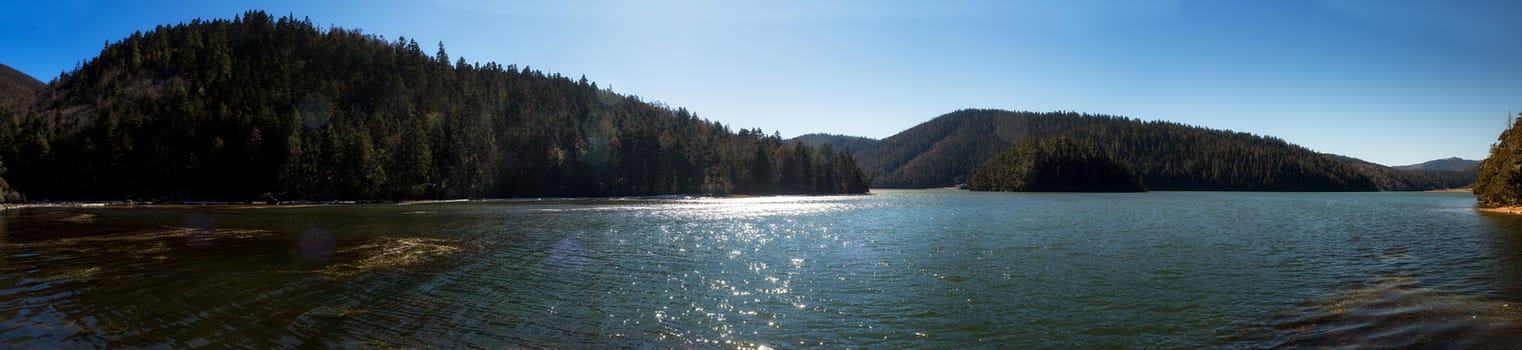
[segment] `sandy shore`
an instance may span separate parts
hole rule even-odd
[[[1476,210],[1482,212],[1505,214],[1516,215],[1522,215],[1522,206],[1509,206],[1507,207],[1501,207],[1491,208],[1481,207],[1477,207]]]
[[[1470,188],[1459,188],[1457,189],[1445,189],[1427,190],[1422,192],[1428,192],[1449,193],[1472,193],[1474,189]]]
[[[117,208],[140,209],[250,209],[273,208],[294,208],[328,206],[350,204],[365,204],[350,202],[327,202],[309,203],[305,202],[295,203],[270,204],[232,203],[155,203],[151,204],[115,202],[67,202],[63,203],[0,203],[0,212],[11,210],[33,209],[40,208]]]
[[[93,207],[103,207],[107,206],[107,203],[87,203],[0,203],[0,211],[25,209],[32,208],[70,208]]]
[[[291,201],[278,203],[256,202],[170,202],[166,203],[113,201],[91,202],[18,203],[0,203],[0,211],[36,208],[84,208],[89,207],[112,208],[171,209],[245,209],[314,207],[344,205],[384,205],[388,204],[401,206],[412,205],[454,203],[460,203],[472,201],[468,199],[448,199],[446,200],[416,200],[394,201]]]
[[[447,200],[412,200],[396,202],[395,204],[400,205],[408,205],[429,204],[452,203],[456,203],[469,202],[469,199],[449,199]]]

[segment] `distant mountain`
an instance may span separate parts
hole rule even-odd
[[[877,144],[879,140],[870,138],[854,136],[818,133],[812,133],[799,136],[789,140],[789,142],[800,142],[806,145],[816,147],[826,144],[831,145],[834,150],[841,151],[849,150],[855,152],[867,149]]]
[[[1327,155],[1330,157],[1355,168],[1361,173],[1369,177],[1381,191],[1418,191],[1444,189],[1468,188],[1474,186],[1478,176],[1478,167],[1469,167],[1458,170],[1440,170],[1404,169],[1397,167],[1389,167],[1355,158],[1337,155]]]
[[[0,63],[0,116],[6,111],[12,111],[28,107],[35,101],[37,94],[45,88],[45,84],[32,77]]]
[[[1463,159],[1456,157],[1440,159],[1417,164],[1398,166],[1393,166],[1392,168],[1404,170],[1429,170],[1452,171],[1459,171],[1471,168],[1476,168],[1480,165],[1480,161]]]
[[[1140,175],[1146,188],[1154,190],[1269,190],[1322,191],[1377,190],[1369,178],[1352,167],[1324,155],[1276,138],[1162,122],[1146,122],[1122,117],[1065,112],[1043,113],[969,109],[949,113],[882,140],[875,146],[855,153],[858,161],[880,187],[924,188],[949,186],[965,182],[973,168],[988,161],[1022,138],[1058,135],[1096,145],[1133,169]]]
[[[1078,114],[1045,114],[991,110],[967,109],[946,114],[881,140],[873,147],[854,152],[858,162],[869,175],[874,177],[874,186],[893,188],[919,188],[942,187],[965,183],[967,176],[973,167],[990,159],[1020,137],[1030,134],[1050,134],[1081,124]]]

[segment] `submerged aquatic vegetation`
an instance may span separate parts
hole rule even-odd
[[[89,280],[96,276],[103,268],[100,266],[90,266],[88,267],[68,270],[54,277],[56,278],[77,281],[82,281]]]
[[[322,270],[323,275],[333,278],[344,278],[373,271],[405,268],[414,266],[452,255],[462,250],[461,242],[452,240],[425,238],[402,238],[360,245],[339,250],[336,255],[345,256],[360,256],[356,260],[346,263],[333,264]]]
[[[31,246],[89,246],[107,248],[127,249],[136,247],[123,247],[122,244],[153,244],[147,249],[164,249],[166,242],[179,239],[196,240],[203,240],[223,238],[241,240],[246,239],[269,238],[275,236],[273,231],[261,229],[225,228],[213,229],[161,228],[158,229],[77,237],[71,237],[26,243]]]
[[[74,213],[72,214],[61,218],[61,221],[80,224],[93,223],[100,222],[101,220],[98,215],[87,213]]]

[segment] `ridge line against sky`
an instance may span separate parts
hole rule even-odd
[[[452,57],[524,66],[574,77],[583,75],[617,91],[686,108],[735,128],[758,127],[790,136],[819,132],[883,138],[955,109],[981,108],[1109,114],[1275,136],[1317,151],[1347,155],[1387,165],[1409,164],[1449,157],[1484,159],[1510,113],[1522,112],[1522,18],[1522,1],[1208,1],[1162,0],[1100,1],[697,1],[693,0],[512,2],[460,0],[424,2],[383,1],[157,2],[63,0],[0,3],[0,62],[46,81],[96,55],[103,45],[161,24],[183,23],[195,18],[231,18],[249,9],[309,18],[320,26],[355,28],[391,39],[401,36],[416,40],[430,52],[441,40]]]

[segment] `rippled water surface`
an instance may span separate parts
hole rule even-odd
[[[1522,218],[1473,212],[1473,195],[1445,193],[1240,193],[1026,194],[880,190],[870,196],[709,199],[516,201],[435,204],[236,209],[168,208],[26,210],[0,213],[0,346],[28,348],[87,347],[298,347],[793,348],[802,347],[861,348],[1071,348],[1343,346],[1381,348],[1431,345],[1462,347],[1510,346],[1522,340]]]

